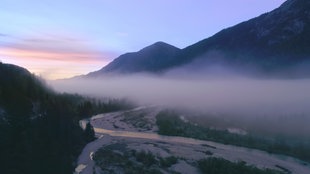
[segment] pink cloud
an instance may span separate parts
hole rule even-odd
[[[115,53],[107,51],[95,50],[93,47],[91,42],[78,38],[80,37],[65,36],[53,34],[43,34],[45,35],[28,38],[18,38],[16,39],[1,45],[0,50],[0,59],[5,63],[12,63],[26,68],[33,73],[34,73],[48,79],[53,79],[66,78],[91,72],[100,69],[114,58],[117,57]]]

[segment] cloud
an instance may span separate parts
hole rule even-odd
[[[63,53],[90,53],[88,52],[94,53],[112,56],[114,54],[113,53],[106,51],[101,51],[93,49],[91,44],[89,41],[71,37],[65,36],[50,35],[46,35],[43,37],[36,37],[20,39],[20,41],[16,43],[16,42],[8,46],[19,49],[22,49],[36,51],[36,50],[48,52]]]
[[[289,80],[253,79],[235,76],[228,78],[219,76],[212,79],[203,77],[194,79],[190,77],[181,79],[163,76],[153,76],[141,74],[137,75],[106,77],[95,79],[80,79],[57,81],[49,82],[55,89],[61,92],[78,93],[95,97],[128,98],[142,105],[157,105],[167,107],[175,107],[194,111],[207,117],[216,117],[224,123],[230,122],[229,124],[242,127],[246,126],[251,129],[260,129],[264,131],[268,129],[274,132],[286,133],[298,136],[305,135],[309,137],[310,104],[310,93],[306,91],[310,88],[310,79]]]
[[[86,40],[81,39],[77,37],[56,35],[54,34],[47,34],[39,37],[23,38],[14,39],[1,44],[0,52],[1,60],[6,63],[10,63],[25,67],[35,74],[40,75],[48,79],[65,78],[88,73],[88,72],[96,70],[101,68],[108,63],[111,59],[116,57],[116,54],[112,52],[93,49],[91,43]]]
[[[159,104],[172,106],[191,107],[197,109],[201,108],[217,112],[222,111],[238,111],[246,113],[266,114],[305,113],[310,113],[310,108],[307,107],[310,100],[310,94],[303,93],[310,87],[310,80],[266,80],[250,79],[243,77],[236,77],[224,78],[220,77],[212,79],[198,78],[197,79],[187,78],[180,79],[163,76],[158,77],[140,74],[142,75],[135,75],[116,77],[107,77],[96,79],[82,79],[63,81],[52,83],[59,91],[76,92],[88,95],[97,96],[104,96],[120,98],[124,97],[128,97],[142,103]]]

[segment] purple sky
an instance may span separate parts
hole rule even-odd
[[[37,74],[50,79],[69,77],[99,69],[117,56],[126,52],[136,51],[157,41],[163,41],[182,48],[208,37],[223,29],[257,16],[280,6],[286,0],[165,0],[155,0],[151,1],[141,0],[26,0],[1,0],[0,11],[0,60],[6,63],[13,63],[24,67]]]

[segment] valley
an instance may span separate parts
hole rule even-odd
[[[109,153],[104,150],[111,149],[117,153],[130,155],[126,157],[127,160],[133,160],[133,153],[143,153],[148,154],[154,158],[155,162],[150,164],[151,168],[158,172],[165,173],[201,173],[198,167],[198,161],[203,159],[212,157],[221,158],[234,162],[243,162],[247,165],[256,167],[260,169],[270,169],[285,173],[299,174],[300,173],[309,173],[310,169],[309,164],[288,156],[271,154],[263,151],[219,143],[211,141],[200,140],[176,136],[157,135],[158,129],[155,116],[162,110],[157,107],[140,107],[135,109],[111,113],[95,115],[89,121],[94,126],[94,130],[97,135],[98,139],[88,144],[80,155],[78,161],[78,166],[75,173],[107,173],[107,171],[112,171],[116,173],[123,172],[126,168],[120,164],[115,164],[108,160],[113,159],[101,154]],[[173,163],[165,167],[157,164],[155,159],[160,160],[168,158],[176,158]],[[89,120],[83,120],[79,122],[83,128]],[[103,166],[99,165],[106,160]],[[143,122],[136,122],[143,120]],[[132,161],[129,163],[135,163]]]
[[[310,174],[310,169],[310,37],[310,0],[267,0],[203,1],[133,1],[31,0],[25,1],[3,0],[0,7],[0,17],[2,22],[0,29],[0,174],[184,174]]]

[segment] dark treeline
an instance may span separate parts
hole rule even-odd
[[[203,125],[198,124],[194,124],[191,122],[185,122],[180,118],[180,114],[178,112],[170,110],[165,110],[156,115],[156,124],[158,125],[159,131],[158,133],[164,135],[178,136],[189,137],[198,139],[207,140],[228,144],[258,149],[266,151],[270,153],[282,154],[291,156],[310,162],[310,142],[306,140],[294,139],[291,137],[284,137],[286,136],[277,137],[266,135],[263,136],[256,133],[250,133],[246,135],[242,135],[230,133],[226,130],[221,130],[213,129]]]
[[[284,174],[283,172],[275,170],[269,169],[260,169],[250,165],[246,165],[246,163],[245,162],[241,162],[235,163],[229,161],[221,158],[217,158],[211,157],[213,158],[203,159],[198,161],[198,167],[199,167],[203,174]]]
[[[83,147],[88,141],[93,140],[79,127],[78,120],[85,118],[97,113],[113,111],[132,107],[131,103],[126,100],[110,100],[102,101],[69,94],[58,94],[47,88],[43,82],[26,70],[15,66],[0,63],[0,161],[1,173],[6,174],[44,174],[71,174],[75,165],[75,161]]]

